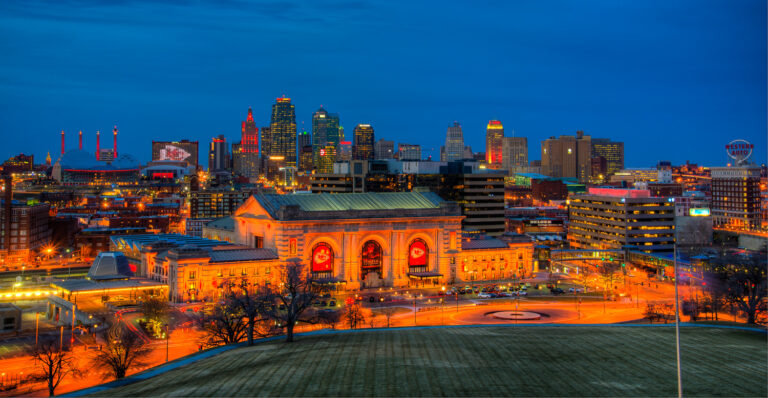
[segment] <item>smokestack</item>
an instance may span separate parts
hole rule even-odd
[[[82,150],[83,148],[83,143],[82,139],[83,139],[82,135],[82,131],[80,129],[79,134],[79,150]]]
[[[65,133],[63,129],[61,132],[61,154],[63,155],[65,152]]]
[[[117,159],[117,136],[118,130],[115,124],[113,131],[113,158],[116,159]]]
[[[9,175],[4,175],[3,177],[5,189],[3,210],[4,212],[4,249],[8,252],[10,252],[10,246],[12,209],[12,177]],[[63,138],[63,131],[62,136]]]
[[[97,129],[96,144],[96,160],[100,160],[100,133]]]

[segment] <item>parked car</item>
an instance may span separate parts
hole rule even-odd
[[[492,295],[490,293],[482,292],[478,294],[478,298],[492,298]]]
[[[520,296],[527,296],[527,291],[523,291],[525,290],[517,292],[517,295]]]
[[[332,300],[329,302],[329,306],[334,307],[336,306],[336,301],[334,300]]]
[[[556,295],[563,294],[566,292],[563,289],[559,288],[552,288],[550,289],[551,293],[555,294]]]

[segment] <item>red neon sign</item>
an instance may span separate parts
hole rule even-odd
[[[409,251],[409,266],[426,266],[428,257],[428,249],[425,242],[421,240],[417,240],[410,244]]]
[[[152,177],[154,179],[170,179],[174,178],[174,176],[172,172],[153,172]]]
[[[326,272],[332,270],[333,260],[333,251],[330,246],[324,243],[320,243],[313,249],[312,254],[312,272]]]

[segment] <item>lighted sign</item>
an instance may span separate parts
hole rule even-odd
[[[325,149],[320,149],[319,154],[320,152],[320,156],[325,156]]]
[[[708,208],[690,208],[689,211],[689,215],[694,217],[699,216],[710,216],[710,209]]]
[[[737,139],[732,141],[725,146],[728,156],[734,160],[737,165],[743,164],[751,155],[754,147],[754,145],[745,140],[741,139]]]
[[[175,177],[174,176],[173,172],[153,172],[152,174],[152,178],[155,179],[172,179]]]
[[[425,242],[422,240],[416,240],[409,246],[409,261],[408,259],[409,266],[426,266],[428,261],[428,249]]]
[[[363,245],[362,252],[362,264],[361,264],[363,268],[372,267],[381,267],[382,250],[380,245],[375,241],[368,241]]]
[[[167,144],[159,150],[159,160],[176,161],[184,161],[188,159],[192,154],[183,148],[173,145]]]
[[[316,245],[312,252],[312,272],[326,272],[332,270],[333,258],[333,251],[331,247],[324,243],[319,243],[321,244]]]

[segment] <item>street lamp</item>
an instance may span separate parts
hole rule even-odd
[[[169,327],[168,323],[165,323],[164,326],[166,330],[166,358],[165,362],[167,363],[169,359]]]
[[[674,276],[675,305],[675,326],[676,348],[677,381],[678,387],[678,397],[682,398],[682,387],[681,370],[680,349],[679,318],[678,279],[677,264],[676,245],[676,241],[673,244],[673,254]]]

